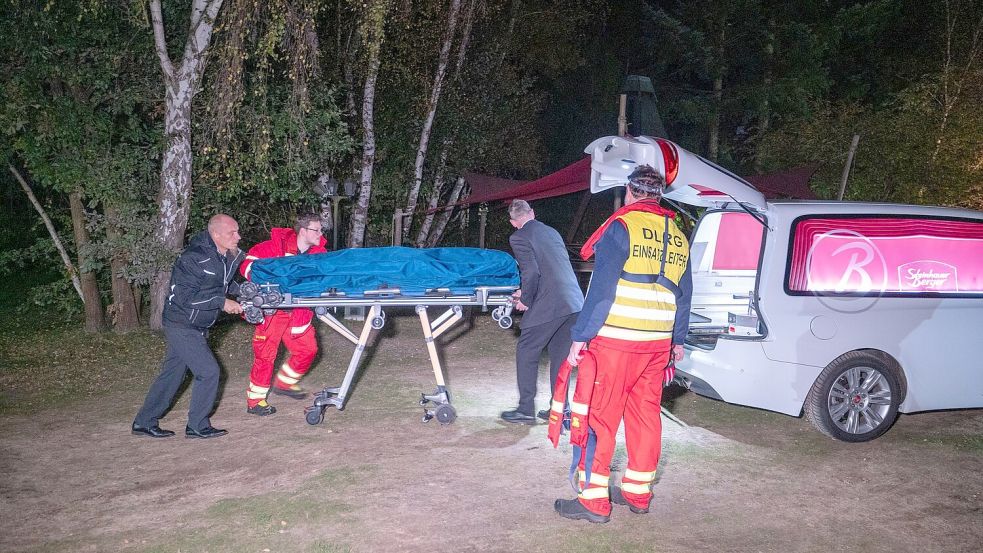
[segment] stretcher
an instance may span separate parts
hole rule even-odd
[[[503,252],[470,248],[448,248],[418,249],[395,247],[342,250],[323,254],[257,260],[252,267],[249,281],[241,285],[239,298],[247,321],[255,324],[278,309],[311,308],[318,320],[356,345],[341,385],[325,388],[314,395],[313,404],[305,410],[307,424],[320,425],[328,406],[343,411],[364,353],[375,333],[385,327],[387,308],[413,307],[419,318],[436,382],[436,390],[431,394],[421,393],[420,405],[424,406],[423,422],[435,419],[444,425],[453,422],[457,415],[444,379],[435,340],[463,319],[463,306],[478,306],[484,312],[491,310],[491,317],[503,330],[512,326],[513,294],[520,286],[515,260]],[[357,335],[332,315],[333,308],[366,307],[365,322]],[[432,320],[428,311],[430,307],[447,308]]]

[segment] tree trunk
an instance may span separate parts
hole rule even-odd
[[[435,247],[437,243],[441,240],[450,219],[455,210],[454,208],[447,208],[438,215],[434,226],[427,239],[427,247]],[[464,177],[458,177],[454,187],[448,199],[448,205],[457,203],[463,190],[465,185],[465,181]]]
[[[428,240],[428,236],[432,227],[435,215],[434,209],[438,206],[444,188],[446,164],[449,152],[453,144],[452,140],[446,139],[444,142],[440,157],[437,173],[434,179],[433,188],[428,200],[427,211],[418,231],[417,236],[414,242],[417,247],[424,247]]]
[[[100,293],[95,273],[85,268],[90,265],[87,250],[90,240],[86,224],[86,218],[80,194],[74,191],[69,196],[75,242],[78,260],[79,276],[82,292],[85,316],[84,329],[88,332],[99,332],[105,329],[105,317],[101,301]]]
[[[182,247],[189,216],[189,204],[192,181],[192,161],[190,119],[190,94],[177,103],[169,90],[165,118],[165,126],[167,141],[163,157],[161,177],[161,189],[158,199],[158,208],[157,241],[164,250],[177,254]],[[170,270],[161,267],[151,287],[151,313],[150,326],[154,329],[161,329],[162,314],[170,278]]]
[[[760,175],[763,171],[760,152],[761,141],[770,129],[771,114],[770,109],[770,100],[773,78],[773,70],[775,27],[775,21],[772,17],[768,19],[766,42],[764,49],[764,70],[762,99],[759,107],[758,124],[754,148],[753,172]]]
[[[447,27],[438,59],[438,64],[419,140],[414,170],[414,179],[409,192],[406,207],[404,211],[410,218],[403,230],[402,240],[406,240],[410,232],[422,182],[425,162],[430,138],[443,85],[449,59],[449,54],[456,32],[457,21],[460,8],[460,0],[452,0],[448,15]]]
[[[156,237],[160,248],[176,253],[182,248],[189,215],[189,202],[192,185],[191,108],[201,77],[215,22],[224,0],[194,0],[191,12],[189,32],[185,44],[180,67],[176,68],[168,54],[160,0],[151,0],[150,6],[155,48],[163,75],[165,90],[165,147],[162,161],[161,188],[158,198],[158,220]],[[160,329],[169,279],[169,269],[161,266],[151,286],[150,328]]]
[[[945,49],[942,70],[942,80],[941,103],[942,111],[931,160],[935,162],[942,149],[948,123],[953,110],[960,99],[961,91],[967,77],[973,73],[973,69],[983,47],[981,40],[981,32],[983,32],[983,11],[979,14],[972,32],[969,46],[966,56],[966,62],[961,72],[954,68],[955,62],[952,48],[957,26],[960,21],[964,19],[959,11],[960,5],[953,6],[948,0],[944,2],[946,23],[945,40]],[[920,200],[926,189],[923,183],[918,193]],[[973,22],[973,17],[977,15],[971,12],[966,18]]]
[[[114,331],[124,333],[137,329],[140,325],[137,299],[134,293],[134,287],[123,277],[123,273],[130,261],[115,253],[111,259],[111,278],[112,304],[108,310]],[[120,233],[116,226],[117,217],[114,208],[106,206],[105,213],[109,224],[107,228],[107,237],[112,241],[120,240]]]
[[[721,27],[718,37],[719,41],[717,50],[716,71],[713,82],[713,94],[712,92],[713,103],[709,125],[708,142],[708,158],[712,161],[717,162],[719,157],[720,141],[720,128],[722,113],[722,88],[725,69],[725,28],[726,20],[720,22]]]
[[[509,50],[509,46],[522,5],[521,0],[513,0],[512,3],[510,13],[509,20],[504,37],[500,44],[501,49],[497,65],[497,67],[501,67],[503,65]]]
[[[463,16],[464,22],[464,26],[458,51],[455,73],[455,78],[460,80],[460,77],[471,35],[474,21],[474,14],[477,0],[470,0]]]
[[[365,232],[372,189],[372,183],[375,155],[374,116],[374,106],[375,90],[380,64],[381,47],[384,40],[384,27],[388,4],[388,0],[378,0],[367,8],[364,24],[364,33],[368,58],[367,71],[363,90],[362,113],[363,135],[363,148],[359,190],[352,213],[348,247],[360,247],[364,245]]]

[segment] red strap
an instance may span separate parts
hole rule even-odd
[[[582,259],[586,261],[594,254],[594,246],[604,233],[610,224],[621,216],[630,212],[637,211],[643,211],[659,215],[663,215],[671,218],[675,218],[675,212],[666,209],[660,206],[657,200],[651,199],[643,199],[622,207],[617,210],[591,235],[585,243],[580,252]]]
[[[565,359],[558,370],[558,374],[554,387],[553,401],[563,404],[567,395],[569,380],[572,368]],[[558,447],[559,438],[561,433],[563,414],[562,412],[557,413],[551,406],[547,434],[548,438],[552,443],[554,448]]]

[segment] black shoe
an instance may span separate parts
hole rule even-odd
[[[630,511],[636,514],[645,514],[649,512],[649,507],[644,508],[638,507],[628,502],[626,498],[623,496],[621,488],[617,486],[611,486],[609,489],[609,493],[610,501],[614,504],[628,506]]]
[[[561,499],[557,499],[554,504],[554,510],[562,517],[575,520],[586,520],[593,523],[608,523],[611,517],[594,513],[586,508],[578,499],[567,500]]]
[[[517,410],[509,410],[501,413],[501,419],[507,422],[517,424],[533,425],[537,424],[535,417],[522,413]]]
[[[274,394],[281,395],[289,397],[293,399],[301,400],[307,398],[307,392],[302,390],[285,389],[273,386],[271,390]]]
[[[173,436],[176,434],[172,431],[162,429],[156,424],[150,427],[145,427],[132,423],[131,432],[134,435],[156,438],[165,438]]]
[[[549,416],[550,410],[539,410],[536,416],[540,419],[547,421],[549,420]]]
[[[227,430],[214,428],[211,425],[200,430],[194,430],[189,427],[186,427],[185,434],[187,438],[201,438],[203,439],[219,437],[228,434]]]
[[[275,407],[267,403],[266,405],[259,404],[255,406],[247,408],[247,413],[250,414],[260,416],[265,416],[274,414],[276,411]]]

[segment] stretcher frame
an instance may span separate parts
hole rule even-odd
[[[247,320],[254,323],[261,322],[264,310],[269,314],[278,309],[307,308],[313,309],[317,318],[341,336],[352,342],[355,346],[341,385],[336,387],[327,387],[314,394],[313,404],[305,410],[306,423],[313,425],[321,424],[328,406],[343,411],[348,399],[351,386],[358,371],[360,362],[373,335],[385,326],[387,307],[414,307],[420,321],[436,382],[436,389],[432,394],[421,393],[420,405],[424,407],[423,423],[435,418],[442,424],[452,423],[457,417],[447,388],[437,350],[435,340],[463,319],[463,306],[480,306],[484,312],[492,308],[491,318],[504,330],[512,326],[513,294],[518,286],[478,286],[469,294],[454,293],[446,289],[431,290],[421,295],[405,295],[395,288],[368,290],[357,296],[349,296],[336,292],[326,293],[316,297],[297,296],[280,292],[276,284],[253,285],[245,289],[239,299],[244,307]],[[358,336],[329,311],[338,307],[368,307],[364,322]],[[432,306],[447,306],[445,311],[431,321],[428,310]]]

